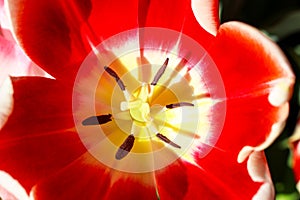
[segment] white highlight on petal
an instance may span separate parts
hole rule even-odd
[[[272,185],[273,184],[268,183],[264,183],[260,188],[253,198],[251,199],[256,200],[263,200],[261,199],[268,200],[273,200],[275,197],[274,193],[274,189]]]
[[[19,182],[14,179],[8,173],[1,171],[0,172],[0,197],[5,200],[29,200],[29,196],[27,194],[25,190],[20,184]]]
[[[269,174],[268,175],[268,170],[266,162],[263,151],[258,151],[260,152],[255,151],[251,153],[247,162],[247,167],[249,174],[253,181],[257,182],[261,182],[265,181]]]
[[[1,95],[0,102],[0,129],[3,127],[7,120],[13,109],[13,87],[10,78],[7,78],[1,86],[0,84],[0,97]]]
[[[285,79],[278,81],[272,89],[271,87],[270,95],[269,93],[268,99],[271,105],[278,107],[279,106],[283,104],[289,100],[291,92],[291,85],[293,84],[290,79]]]
[[[217,33],[218,26],[219,26],[218,12],[217,12],[218,8],[216,8],[217,10],[213,10],[217,3],[215,0],[192,0],[191,3],[192,9],[195,17],[198,22],[206,31],[215,36]]]
[[[258,182],[263,182],[263,183],[253,198],[253,200],[262,200],[260,199],[269,200],[273,200],[274,198],[275,193],[272,181],[270,176],[269,171],[264,153],[263,151],[255,151],[250,154],[247,164],[247,167],[249,174],[253,181]]]

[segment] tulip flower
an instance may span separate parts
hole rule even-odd
[[[31,198],[38,199],[264,199],[274,199],[274,191],[263,151],[280,134],[289,110],[288,102],[294,81],[294,77],[283,54],[277,46],[254,28],[239,22],[230,22],[220,25],[218,17],[218,1],[185,0],[181,1],[105,1],[7,0],[15,37],[28,56],[55,79],[36,77],[11,78],[13,95],[12,112],[0,133],[0,168],[20,183]]]
[[[300,146],[299,140],[300,128],[299,123],[300,121],[298,120],[295,130],[293,134],[290,138],[290,144],[292,155],[292,167],[294,172],[294,176],[296,184],[296,188],[299,192],[300,190],[300,170],[299,172],[300,166],[299,167],[300,161]]]

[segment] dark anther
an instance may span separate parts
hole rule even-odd
[[[161,140],[166,143],[167,143],[172,146],[176,148],[180,148],[182,147],[177,144],[173,142],[165,136],[160,133],[157,133],[156,136]]]
[[[194,106],[194,104],[186,102],[180,102],[178,103],[170,104],[166,105],[166,108],[171,109],[184,106]]]
[[[110,68],[106,66],[104,66],[105,71],[114,78],[121,89],[123,91],[125,90],[125,86],[124,84],[115,71],[114,71]]]
[[[154,85],[155,86],[165,71],[166,68],[168,64],[169,58],[167,58],[164,63],[158,71],[155,76],[151,84],[152,85]]]
[[[82,125],[86,126],[89,125],[95,125],[104,124],[110,121],[112,121],[111,117],[113,116],[110,114],[108,114],[106,115],[93,116],[86,118],[86,119],[82,121]]]
[[[135,138],[133,135],[129,135],[123,143],[119,148],[117,152],[116,153],[115,158],[118,160],[120,160],[124,158],[131,150],[133,146]]]

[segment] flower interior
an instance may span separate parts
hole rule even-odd
[[[142,47],[140,42],[141,30],[137,29],[124,32],[114,36],[94,47],[81,66],[74,86],[73,99],[73,105],[74,119],[78,133],[83,143],[89,152],[103,164],[121,171],[140,173],[148,172],[160,169],[169,165],[179,158],[196,165],[194,157],[205,157],[216,143],[224,120],[225,110],[224,98],[225,94],[221,78],[216,75],[216,67],[204,49],[191,39],[177,32],[163,29],[159,30],[155,28],[146,28],[142,30],[144,43]]]

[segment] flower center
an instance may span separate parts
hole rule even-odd
[[[75,81],[73,93],[73,115],[77,131],[82,142],[90,153],[103,164],[121,171],[136,173],[143,173],[160,169],[176,161],[179,157],[188,162],[196,165],[196,160],[206,156],[214,146],[217,141],[221,131],[225,114],[224,100],[225,96],[223,84],[215,65],[205,50],[194,41],[181,33],[164,29],[154,28],[146,28],[142,30],[136,29],[127,31],[111,37],[95,47],[82,64]],[[143,33],[144,42],[140,43],[139,33]]]
[[[123,159],[132,150],[135,140],[135,136],[138,135],[140,139],[145,138],[147,140],[151,139],[154,135],[162,141],[172,146],[177,148],[181,148],[181,146],[173,142],[166,136],[160,133],[157,127],[161,124],[155,121],[155,115],[158,115],[157,111],[164,113],[163,106],[158,105],[151,107],[149,104],[149,98],[152,98],[151,92],[157,87],[157,83],[165,71],[168,64],[169,59],[167,58],[154,77],[154,78],[150,85],[144,82],[131,94],[127,90],[123,82],[115,71],[108,67],[103,67],[109,75],[114,78],[117,83],[119,87],[123,92],[125,100],[120,103],[120,113],[117,112],[114,114],[116,121],[121,120],[118,126],[123,128],[122,120],[132,121],[132,126],[130,132],[124,131],[130,134],[120,146],[114,157],[118,160]],[[82,125],[94,125],[106,123],[110,121],[111,116],[109,113],[109,120],[105,121],[98,119],[108,115],[95,116],[89,117],[83,121]],[[165,108],[170,109],[177,108],[183,106],[195,106],[191,103],[181,102],[180,103],[170,104],[165,106]],[[130,115],[125,115],[128,110]],[[163,119],[162,120],[160,116],[160,121],[164,121],[167,119]],[[154,112],[154,116],[150,115]],[[136,130],[139,128],[139,131]]]
[[[132,99],[127,103],[128,102],[124,102],[126,107],[127,105],[130,111],[130,114],[134,121],[139,122],[146,123],[151,121],[150,112],[150,107],[148,102],[148,98],[149,94],[148,84],[144,83],[143,83],[141,87],[139,88],[137,92],[137,96]],[[125,105],[121,105],[121,107],[123,106]]]

